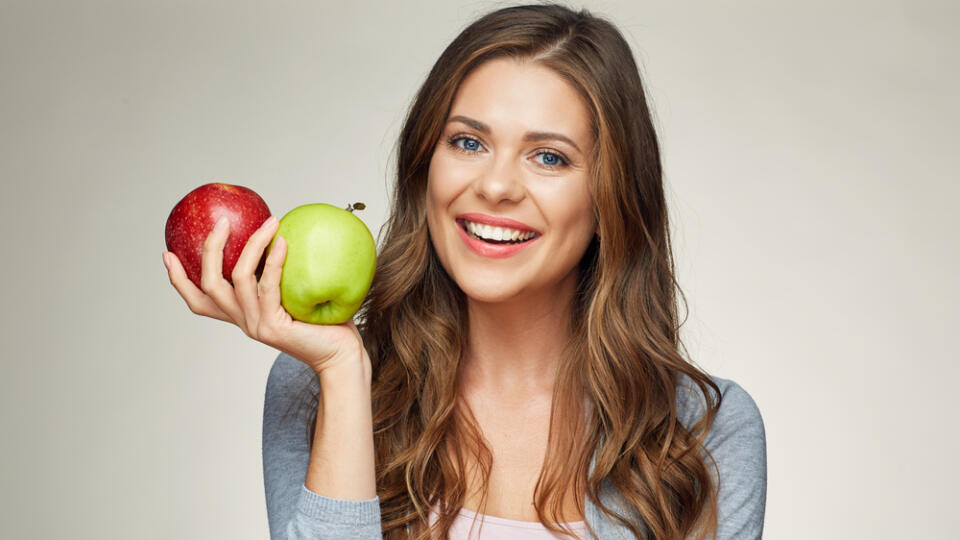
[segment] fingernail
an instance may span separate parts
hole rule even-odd
[[[226,216],[219,218],[215,225],[214,231],[215,230],[219,231],[221,230],[226,226],[228,221],[226,217],[224,217]]]
[[[271,226],[277,221],[276,217],[271,215],[264,223],[264,226],[267,227]]]
[[[162,255],[163,262],[166,269],[169,270],[169,265],[166,252],[165,251]]]

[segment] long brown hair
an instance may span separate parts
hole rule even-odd
[[[582,515],[584,494],[608,517],[625,525],[638,538],[674,539],[715,535],[717,520],[716,488],[708,464],[713,461],[702,445],[719,406],[720,392],[714,381],[682,356],[675,292],[686,302],[675,279],[658,143],[637,66],[627,42],[611,23],[584,10],[577,12],[557,4],[505,7],[481,17],[462,31],[444,51],[425,80],[407,114],[399,140],[397,179],[389,218],[384,227],[374,282],[356,320],[373,364],[372,393],[377,486],[384,538],[443,538],[465,501],[464,452],[471,452],[480,466],[485,500],[492,458],[469,414],[464,414],[457,383],[467,328],[464,294],[441,266],[428,234],[425,206],[428,166],[460,82],[486,60],[506,57],[535,62],[552,69],[580,93],[591,114],[593,134],[591,189],[601,235],[590,243],[579,264],[579,284],[570,310],[572,337],[560,361],[554,387],[547,455],[536,486],[534,505],[541,523],[558,533],[564,495],[571,486]],[[706,415],[688,430],[678,419],[676,396],[680,373],[692,379],[706,398]],[[611,483],[641,523],[606,506],[600,499],[601,485]],[[428,531],[428,512],[434,508],[440,517]],[[314,440],[311,420],[308,437]]]

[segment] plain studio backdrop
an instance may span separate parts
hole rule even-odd
[[[396,140],[406,108],[440,52],[468,22],[503,3],[446,1],[342,3],[267,2],[5,1],[0,6],[0,168],[4,265],[2,324],[0,538],[74,539],[267,538],[261,459],[261,419],[265,381],[277,351],[249,339],[235,326],[193,315],[169,283],[161,260],[165,219],[174,204],[190,190],[211,180],[243,185],[260,193],[278,217],[304,203],[367,203],[361,215],[376,236],[386,217]],[[957,175],[960,10],[949,1],[655,2],[633,0],[572,3],[611,19],[628,38],[645,79],[661,142],[680,284],[690,304],[683,335],[694,361],[710,373],[737,381],[753,396],[766,421],[769,479],[766,538],[957,538],[952,527],[960,440],[956,429],[958,292]]]

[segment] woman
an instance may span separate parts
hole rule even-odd
[[[400,136],[397,185],[372,287],[354,325],[314,326],[293,321],[280,305],[278,284],[286,243],[278,237],[258,285],[253,271],[278,227],[272,219],[250,238],[233,274],[234,288],[219,275],[227,229],[214,230],[204,250],[202,291],[192,286],[174,259],[169,278],[194,312],[237,324],[248,335],[282,351],[268,377],[263,432],[264,474],[271,532],[276,538],[467,538],[472,524],[482,525],[480,538],[555,538],[554,533],[586,538],[758,538],[762,532],[766,477],[764,428],[751,396],[731,381],[706,375],[681,356],[672,257],[657,140],[630,47],[610,22],[553,4],[502,8],[472,23],[443,52],[415,98]]]

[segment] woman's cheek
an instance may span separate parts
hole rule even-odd
[[[469,185],[471,181],[478,173],[476,164],[468,163],[453,157],[435,157],[432,163],[430,177],[431,184],[438,202],[444,201],[448,203],[460,195]]]

